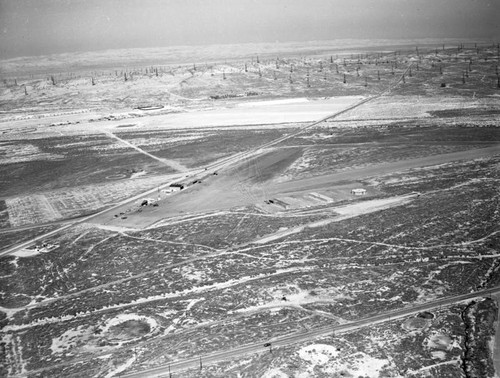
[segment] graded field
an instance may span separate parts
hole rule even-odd
[[[377,47],[358,41],[255,45],[232,48],[127,50],[2,61],[6,78],[0,83],[0,254],[0,377],[145,377],[171,374],[176,377],[374,377],[492,375],[497,367],[500,282],[500,119],[497,43],[432,41],[418,45],[380,40]]]

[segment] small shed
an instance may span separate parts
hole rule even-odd
[[[358,188],[351,190],[351,194],[358,196],[362,195],[366,195],[366,189]]]

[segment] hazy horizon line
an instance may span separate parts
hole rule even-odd
[[[82,54],[87,54],[135,50],[164,50],[185,48],[197,48],[208,49],[216,47],[243,46],[249,46],[254,45],[259,46],[281,46],[297,44],[306,44],[348,41],[380,42],[385,41],[396,42],[394,43],[384,43],[379,45],[375,44],[371,46],[366,45],[354,46],[347,46],[331,47],[335,49],[354,49],[360,47],[371,48],[389,46],[406,45],[410,42],[419,42],[425,45],[438,45],[445,41],[457,43],[468,41],[465,43],[496,44],[500,43],[500,37],[468,37],[429,37],[407,38],[347,38],[325,39],[300,40],[265,42],[240,42],[242,43],[227,42],[200,44],[191,44],[187,43],[183,44],[167,45],[106,48],[100,48],[89,50],[77,49],[69,51],[40,54],[26,55],[17,55],[4,59],[0,59],[0,62],[6,62],[31,58],[38,58]],[[266,54],[272,52],[262,52],[256,51],[255,54]],[[430,41],[424,44],[423,41]]]

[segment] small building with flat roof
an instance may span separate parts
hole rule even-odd
[[[358,188],[351,190],[351,194],[358,196],[362,195],[366,195],[366,189]]]

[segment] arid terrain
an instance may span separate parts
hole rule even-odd
[[[500,78],[500,46],[498,42],[465,40],[381,41],[344,40],[337,42],[258,44],[223,47],[122,50],[0,60],[0,376],[11,377],[375,377],[500,377]]]

